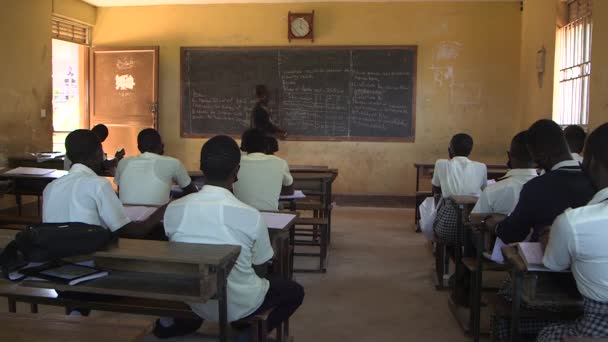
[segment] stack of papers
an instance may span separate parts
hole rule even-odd
[[[280,198],[282,200],[294,199],[298,199],[305,198],[306,196],[303,192],[302,190],[295,190],[293,195],[281,195]]]
[[[17,167],[17,168],[9,170],[4,173],[6,175],[26,175],[41,176],[46,175],[52,173],[56,171],[56,169],[35,168],[29,167]]]
[[[269,229],[284,229],[293,219],[297,215],[280,213],[261,212],[262,215]]]

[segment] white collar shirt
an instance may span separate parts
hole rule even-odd
[[[129,223],[129,219],[125,213],[121,203],[108,180],[95,174],[93,170],[82,164],[76,164],[72,165],[67,175],[55,180],[47,185],[43,193],[43,222],[48,223],[79,222],[101,226],[115,231]]]
[[[437,187],[441,187],[442,193],[442,197],[447,198],[451,196],[460,195],[478,196],[487,184],[487,168],[485,164],[469,160],[467,157],[455,157],[449,160],[443,159],[437,160],[433,173],[432,184]]]
[[[564,160],[554,165],[551,169],[551,171],[554,171],[563,168],[580,168],[580,163],[574,160]]]
[[[263,264],[272,258],[273,250],[270,244],[268,229],[262,216],[259,211],[241,202],[229,191],[223,188],[209,185],[205,185],[198,193],[188,195],[169,204],[164,216],[164,225],[167,236],[171,241],[193,243],[216,244],[225,244],[241,246],[241,251],[235,265],[229,274],[227,286],[228,296],[228,320],[233,321],[248,316],[260,307],[270,286],[268,280],[258,277],[252,266]],[[218,316],[216,300],[203,304],[189,304],[197,314],[205,319],[217,321]]]
[[[282,186],[289,186],[293,184],[293,179],[286,161],[273,155],[268,155],[261,153],[252,153],[241,157],[240,168],[238,175],[238,181],[233,184],[234,192],[237,198],[243,202],[259,210],[277,210]]]
[[[589,203],[585,206],[574,209],[568,209],[556,218],[551,228],[549,241],[545,251],[543,262],[546,267],[555,270],[564,270],[570,267],[577,284],[578,290],[584,297],[601,302],[608,302],[608,249],[605,244],[608,239],[608,187],[597,193]]]
[[[137,156],[125,158],[120,161],[115,172],[114,182],[119,188],[119,197],[124,204],[135,205],[164,205],[170,201],[171,185],[176,184],[183,189],[191,183],[191,179],[182,163],[178,159],[149,152],[145,152]]]
[[[502,179],[496,183],[488,186],[481,194],[479,199],[471,213],[498,213],[508,215],[512,212],[518,202],[520,193],[523,186],[527,182],[538,175],[536,169],[511,169]]]

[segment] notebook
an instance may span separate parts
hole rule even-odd
[[[49,263],[42,266],[25,269],[21,270],[21,273],[25,274],[29,277],[32,276],[43,279],[72,286],[87,281],[107,276],[108,272],[91,267],[72,263],[59,262],[57,263]]]
[[[281,200],[296,199],[301,199],[306,197],[302,190],[295,190],[293,194],[291,195],[281,195],[280,198]]]

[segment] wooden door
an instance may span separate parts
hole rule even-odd
[[[106,125],[109,130],[109,135],[103,145],[108,157],[113,157],[115,152],[124,148],[128,157],[139,154],[137,147],[137,135],[144,128],[158,128],[158,69],[159,47],[114,48],[96,47],[92,49],[90,68],[91,72],[90,87],[90,97],[91,101],[90,122],[91,127],[101,123]]]

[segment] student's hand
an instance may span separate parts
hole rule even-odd
[[[483,221],[485,225],[486,228],[495,235],[496,235],[496,228],[499,223],[503,221],[506,217],[505,215],[497,214],[491,214],[486,217]]]
[[[126,152],[125,152],[124,148],[116,152],[115,157],[116,160],[119,161],[124,158]]]

